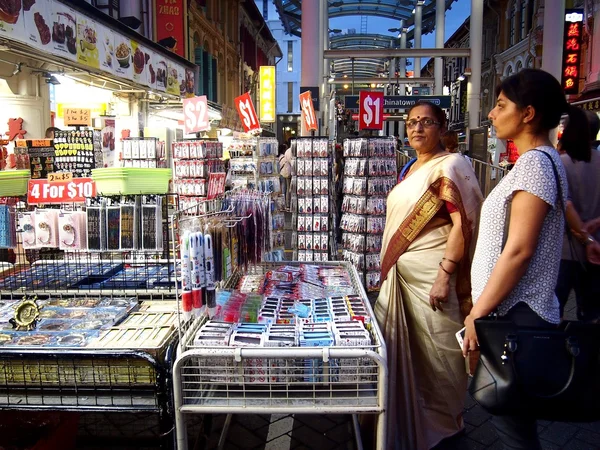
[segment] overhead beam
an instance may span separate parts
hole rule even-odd
[[[417,49],[413,48],[407,49],[387,49],[332,49],[324,52],[324,59],[330,59],[353,58],[384,58],[405,57],[409,58],[420,57],[470,57],[470,48],[425,48]]]
[[[338,78],[332,81],[329,81],[330,84],[346,84],[352,81],[356,84],[383,84],[385,85],[389,83],[392,84],[409,84],[413,83],[426,84],[434,84],[434,78],[424,77],[411,78],[407,77],[392,78],[391,81],[387,78],[373,77],[362,77],[364,78],[355,77],[353,81],[351,77],[346,78]]]

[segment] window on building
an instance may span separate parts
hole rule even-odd
[[[522,1],[521,3],[520,12],[520,38],[522,41],[526,37],[528,32],[527,23],[527,7],[528,3],[526,1]]]
[[[516,65],[515,72],[519,72],[523,69],[523,65],[521,61],[518,61]]]
[[[526,66],[528,68],[534,68],[534,61],[532,57],[529,57],[527,61]]]
[[[268,14],[269,4],[268,6],[269,0],[263,0],[263,17],[265,21],[265,23],[268,19]]]
[[[92,0],[91,4],[113,18],[118,19],[120,18],[120,0]]]
[[[287,46],[287,71],[292,73],[293,69],[293,41],[288,41]]]
[[[287,112],[290,113],[293,111],[293,82],[288,82],[287,84],[288,89],[287,104]]]
[[[527,18],[527,30],[531,30],[533,25],[534,7],[534,0],[529,0],[527,3],[527,13],[528,11]]]
[[[516,1],[512,1],[509,6],[508,16],[509,32],[509,46],[512,46],[516,44]]]

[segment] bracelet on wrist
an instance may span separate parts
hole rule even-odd
[[[459,262],[451,259],[449,258],[442,257],[442,261],[447,261],[455,264],[459,264]]]
[[[449,270],[446,270],[442,264],[442,261],[439,262],[439,267],[440,267],[442,271],[449,275],[451,275],[454,273],[447,271]]]
[[[588,234],[586,238],[583,240],[582,244],[585,246],[587,246],[595,242],[596,242],[593,236],[592,236]]]

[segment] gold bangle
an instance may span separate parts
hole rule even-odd
[[[454,274],[450,272],[445,269],[442,264],[442,261],[440,261],[439,263],[439,267],[447,274],[450,275]]]

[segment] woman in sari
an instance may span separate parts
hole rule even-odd
[[[386,340],[388,359],[387,449],[428,450],[444,439],[461,431],[463,427],[462,415],[467,385],[465,361],[455,337],[470,309],[470,250],[482,196],[472,167],[460,154],[448,154],[439,142],[445,127],[445,114],[438,106],[420,101],[410,109],[406,124],[410,145],[417,151],[417,158],[407,164],[401,173],[399,183],[389,194],[387,202],[387,216],[382,249],[382,286],[375,308],[375,315]]]

